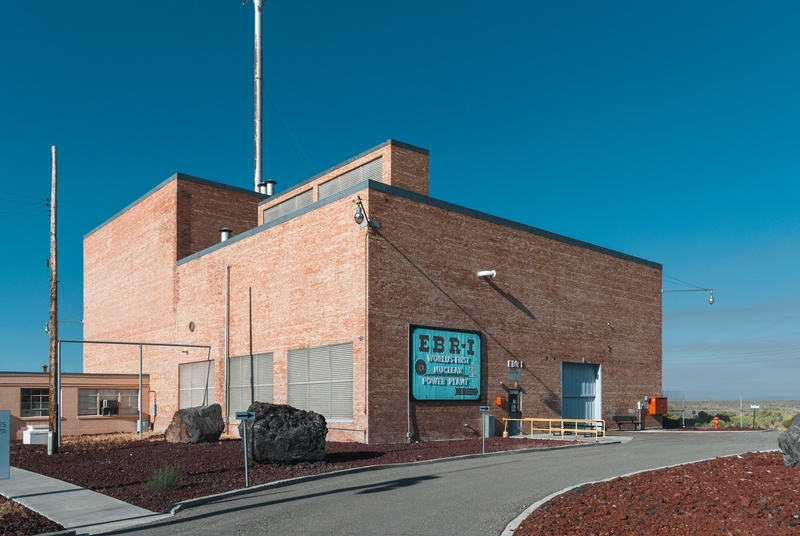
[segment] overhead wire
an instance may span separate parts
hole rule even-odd
[[[316,170],[297,140],[282,117],[270,95],[266,88],[263,88],[266,95],[282,127],[287,138],[295,153],[300,165],[304,167],[304,164],[300,158],[300,156],[297,151],[298,148],[303,154],[311,169],[311,175],[315,174]],[[263,86],[263,80],[262,82],[262,88]]]
[[[17,223],[24,220],[49,213],[49,199],[12,193],[10,192],[0,191],[0,226],[5,226]]]

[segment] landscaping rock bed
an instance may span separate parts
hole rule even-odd
[[[679,534],[800,534],[800,468],[786,467],[779,451],[723,458],[620,478],[607,482],[584,486],[554,499],[535,511],[516,531],[515,535],[564,534],[599,535],[666,533]],[[119,439],[111,442],[78,442],[62,445],[60,454],[48,457],[45,445],[25,445],[12,441],[11,465],[79,485],[156,512],[163,512],[176,502],[244,487],[242,443],[237,439],[207,444],[171,444],[156,438],[150,440]],[[325,459],[320,462],[303,462],[291,465],[265,465],[249,463],[250,486],[274,481],[362,466],[410,462],[481,453],[481,439],[471,440],[373,445],[327,442]],[[165,465],[178,465],[182,471],[180,488],[170,491],[144,491],[143,482]],[[572,442],[520,439],[486,438],[487,452],[566,445]],[[15,515],[15,525],[8,525],[5,517],[0,522],[0,532],[10,534],[37,534],[57,529],[32,518],[28,527]]]
[[[584,535],[607,536],[625,534],[733,535],[737,534],[774,535],[800,534],[800,468],[786,467],[779,451],[728,457],[633,475],[581,487],[553,499],[532,513],[515,532],[515,536],[552,535]]]

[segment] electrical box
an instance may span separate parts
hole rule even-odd
[[[663,415],[667,413],[667,397],[657,396],[650,396],[649,402],[649,406],[648,410],[650,415]]]

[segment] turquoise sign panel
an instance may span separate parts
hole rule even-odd
[[[414,400],[476,400],[480,398],[481,373],[481,339],[479,333],[472,332],[420,327],[412,327],[410,341],[411,393]]]

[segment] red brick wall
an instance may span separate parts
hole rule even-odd
[[[175,274],[176,248],[176,199],[177,181],[172,181],[85,238],[84,243],[84,340],[163,342],[174,326],[174,304],[173,281]],[[138,348],[125,346],[85,345],[84,350],[84,373],[138,373]]]
[[[406,437],[408,388],[408,324],[481,331],[484,345],[483,385],[481,402],[411,402],[412,433],[423,440],[476,435],[464,423],[480,431],[479,404],[492,405],[492,413],[499,421],[508,413],[494,404],[496,396],[508,397],[500,382],[508,385],[507,360],[516,359],[525,363],[520,384],[524,416],[560,417],[561,363],[583,361],[602,365],[602,418],[625,413],[646,395],[661,391],[661,270],[641,264],[371,190],[368,197],[370,214],[383,225],[370,236],[369,320],[370,394],[370,441],[400,441]],[[496,279],[480,280],[475,273],[481,269],[498,271]]]
[[[523,414],[527,416],[556,417],[560,415],[561,362],[588,362],[602,366],[602,412],[604,418],[626,413],[645,395],[661,394],[661,330],[660,269],[373,190],[360,191],[371,218],[381,222],[382,228],[366,230],[352,222],[354,194],[176,265],[177,259],[217,242],[219,227],[246,228],[255,217],[254,201],[238,193],[178,179],[161,188],[85,239],[85,334],[87,339],[138,340],[212,346],[211,352],[197,348],[146,348],[144,361],[160,406],[155,428],[164,429],[178,405],[178,363],[214,359],[217,403],[225,404],[225,357],[272,351],[274,358],[274,403],[287,402],[286,354],[289,349],[348,342],[354,345],[354,422],[330,423],[332,440],[402,441],[406,439],[408,395],[408,324],[480,331],[483,335],[483,393],[480,402],[412,402],[412,432],[422,440],[471,436],[481,429],[478,405],[491,405],[498,420],[507,414],[493,403],[496,396],[507,398],[507,359],[518,359],[525,365],[521,382]],[[427,194],[428,155],[391,142],[290,192],[297,193],[382,155],[385,182]],[[134,348],[86,348],[84,362],[86,372],[137,372],[139,356]],[[475,275],[479,269],[497,269],[497,279],[484,281]],[[226,351],[226,294],[229,301],[229,355]]]
[[[178,236],[178,244],[177,259],[181,259],[214,245],[220,242],[220,228],[227,227],[233,231],[233,237],[258,225],[257,208],[263,197],[241,193],[187,180],[178,180],[177,230]]]
[[[369,151],[354,159],[334,168],[312,180],[301,184],[276,196],[261,204],[259,208],[258,221],[259,225],[263,223],[263,212],[267,209],[310,189],[314,189],[314,202],[319,200],[318,191],[319,185],[372,161],[380,157],[382,158],[382,177],[383,183],[398,187],[424,195],[428,195],[429,187],[429,157],[426,151],[412,149],[396,142],[391,141],[380,145],[373,151]]]
[[[273,351],[274,367],[274,403],[287,403],[286,354],[291,349],[347,342],[354,344],[354,423],[329,423],[329,427],[350,428],[353,432],[333,431],[328,437],[362,441],[365,427],[363,342],[358,338],[364,334],[364,231],[352,221],[352,202],[348,197],[229,245],[180,266],[178,270],[178,289],[179,301],[176,337],[198,344],[213,345],[212,356],[216,361],[217,401],[224,404],[225,269],[230,265],[230,356],[236,356]],[[187,327],[191,320],[197,328],[191,334]],[[156,366],[169,370],[170,364],[166,362]],[[152,377],[160,376],[157,369]]]
[[[195,344],[187,326],[178,324],[180,276],[176,266],[177,260],[219,242],[219,228],[226,226],[234,230],[234,236],[255,226],[257,204],[260,198],[250,194],[212,186],[176,177],[84,239],[84,336],[85,340],[128,341],[179,344]],[[155,421],[158,428],[165,428],[177,406],[178,363],[204,360],[209,353],[205,349],[163,348],[148,346],[142,351],[145,373],[154,372],[152,387],[159,401],[159,414]],[[88,344],[84,348],[84,372],[137,373],[139,368],[138,347]]]

